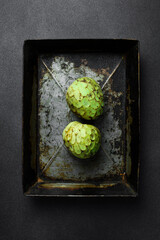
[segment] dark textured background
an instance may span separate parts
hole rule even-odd
[[[160,75],[159,71],[160,57],[160,0],[149,0],[103,0],[99,1],[83,0],[47,0],[22,1],[18,0],[0,0],[0,6],[0,194],[0,239],[5,240],[39,240],[44,239],[48,240],[75,239],[106,239],[141,240],[160,239],[160,140],[159,136],[160,130]],[[140,189],[140,197],[136,199],[71,199],[61,198],[37,199],[23,197],[21,180],[22,168],[21,164],[22,160],[22,48],[24,39],[44,39],[46,38],[130,38],[139,39],[141,44],[141,166]]]

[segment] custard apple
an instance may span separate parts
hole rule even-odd
[[[82,77],[84,78],[79,78],[72,83],[69,87],[66,94],[66,99],[69,106],[72,111],[80,117],[87,120],[91,120],[95,119],[103,113],[104,102],[103,98],[103,94],[101,88],[97,82],[94,79],[86,77]]]
[[[92,125],[87,124],[83,124],[79,122],[75,121],[70,123],[69,123],[63,131],[63,138],[65,145],[72,154],[78,158],[83,159],[85,159],[93,157],[97,152],[98,151],[101,144],[101,135],[99,129]]]

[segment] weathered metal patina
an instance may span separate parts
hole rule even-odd
[[[124,133],[121,131],[125,123],[125,113],[124,109],[125,99],[125,83],[123,80],[125,76],[124,59],[117,57],[116,64],[113,69],[119,65],[120,74],[119,81],[121,81],[121,85],[115,89],[112,78],[110,78],[110,74],[107,70],[103,68],[103,73],[99,73],[100,69],[98,70],[90,68],[89,63],[89,58],[86,59],[84,64],[84,58],[79,58],[79,65],[74,55],[69,58],[68,56],[62,56],[48,57],[41,55],[39,62],[40,73],[39,96],[39,151],[40,171],[42,171],[42,175],[51,178],[52,180],[59,179],[75,181],[80,181],[93,180],[101,178],[110,178],[120,174],[123,170],[124,162],[123,154],[124,150]],[[103,100],[104,106],[103,111],[103,115],[94,121],[89,121],[89,123],[95,125],[99,129],[102,134],[101,149],[93,162],[82,163],[77,161],[75,162],[72,156],[67,151],[63,144],[62,133],[66,125],[73,121],[80,121],[79,117],[74,114],[70,109],[66,101],[66,93],[70,87],[75,83],[75,79],[85,79],[90,77],[91,75],[97,82],[96,86],[97,86],[100,93],[100,97],[104,95]],[[91,62],[95,62],[98,56],[92,56]],[[84,118],[83,123],[88,123]],[[101,110],[102,109],[101,104],[98,104]],[[106,62],[107,67],[109,68],[106,60]]]

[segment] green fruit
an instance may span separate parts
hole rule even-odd
[[[104,107],[103,95],[102,91],[99,85],[96,81],[91,78],[85,77],[76,80],[70,85],[67,91],[66,98],[68,104],[71,110],[79,116],[87,120],[91,120],[95,119],[103,113],[103,105]]]
[[[65,145],[72,154],[78,158],[83,159],[90,158],[94,156],[97,152],[98,151],[101,144],[101,135],[99,129],[91,125],[85,124],[80,123],[80,122],[75,121],[70,123],[69,123],[63,131],[63,138]]]

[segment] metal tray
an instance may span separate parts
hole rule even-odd
[[[136,197],[138,193],[139,163],[139,42],[136,40],[83,40],[27,40],[24,44],[24,66],[23,99],[23,190],[25,195],[30,196],[130,196]],[[98,127],[102,134],[102,145],[100,150],[95,159],[91,161],[74,159],[67,151],[64,146],[62,138],[62,132],[66,125],[71,121],[77,120],[85,123],[86,121],[77,118],[68,108],[65,98],[65,94],[68,87],[76,78],[85,76],[90,77],[97,81],[101,86],[104,94],[105,104],[103,115],[98,119],[89,123]]]

